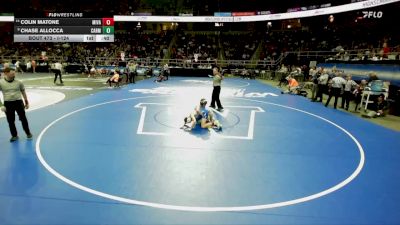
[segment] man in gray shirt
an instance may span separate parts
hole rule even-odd
[[[10,142],[18,141],[18,135],[17,130],[15,124],[15,112],[17,113],[21,122],[28,139],[32,139],[32,135],[30,131],[28,122],[25,113],[25,109],[29,109],[29,104],[23,83],[21,81],[15,80],[15,72],[9,68],[5,68],[4,71],[4,78],[0,80],[0,90],[2,91],[4,99],[4,104],[0,102],[0,107],[1,111],[5,112],[9,126],[10,131],[12,136]],[[21,100],[23,96],[24,101]]]

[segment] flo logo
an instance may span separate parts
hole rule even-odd
[[[381,11],[364,11],[361,13],[365,14],[363,16],[363,18],[382,18],[383,14],[383,12]]]

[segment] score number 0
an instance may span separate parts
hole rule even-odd
[[[113,34],[114,32],[114,19],[112,18],[102,18],[103,34],[105,33],[106,34]]]
[[[114,19],[112,18],[102,18],[102,26],[114,26]]]

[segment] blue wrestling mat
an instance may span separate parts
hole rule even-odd
[[[345,112],[331,109],[300,96],[280,94],[280,90],[257,81],[229,78],[223,81],[221,96],[224,112],[214,112],[224,128],[219,132],[198,128],[190,132],[182,131],[183,118],[189,114],[203,97],[211,102],[212,82],[209,78],[173,78],[160,84],[147,80],[118,89],[109,89],[74,100],[66,101],[29,112],[28,117],[34,137],[33,141],[27,141],[17,120],[21,140],[10,144],[6,118],[0,118],[0,210],[0,224],[230,224],[366,224],[400,224],[399,204],[400,176],[399,152],[400,133],[370,123]]]

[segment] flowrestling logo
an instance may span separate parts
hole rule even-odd
[[[59,18],[81,18],[83,17],[83,13],[46,13],[47,18],[48,17]]]
[[[396,0],[372,0],[364,2],[363,1],[362,7],[364,8],[376,6],[384,4],[387,4],[392,2],[396,2]]]

